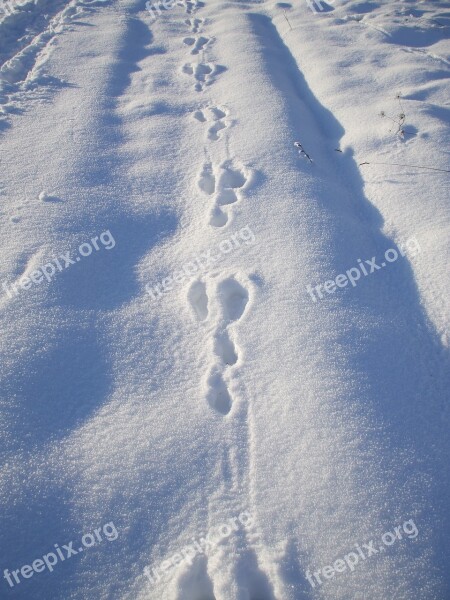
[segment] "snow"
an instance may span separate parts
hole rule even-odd
[[[305,2],[181,0],[151,15],[143,0],[40,0],[17,3],[0,20],[1,265],[0,284],[1,572],[1,598],[39,599],[263,600],[440,599],[450,598],[449,436],[450,249],[448,89],[450,3],[436,0],[336,0],[315,11]],[[77,553],[44,570],[22,568],[72,542]],[[359,271],[356,284],[333,285],[351,269]],[[395,261],[384,260],[389,249],[400,250]],[[55,271],[34,283],[33,273],[51,271]],[[368,556],[370,541],[378,551]]]

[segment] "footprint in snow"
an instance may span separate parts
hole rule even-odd
[[[206,162],[203,167],[198,179],[197,184],[200,190],[206,194],[211,195],[215,192],[216,181],[213,168],[212,163]]]
[[[216,296],[219,309],[217,321],[215,327],[215,332],[212,337],[212,346],[215,364],[211,368],[207,380],[208,389],[206,399],[211,408],[223,415],[227,415],[232,407],[232,398],[225,379],[226,372],[237,363],[239,356],[238,351],[229,333],[229,327],[241,319],[247,307],[249,296],[247,289],[233,277],[229,277],[219,282],[216,289]],[[192,310],[198,321],[205,321],[209,315],[209,300],[207,287],[203,281],[195,281],[188,291],[188,299]]]
[[[224,544],[210,553],[207,549],[203,554],[198,553],[178,579],[174,596],[174,600],[213,600],[231,597],[225,588],[231,588],[234,583],[233,578],[237,582],[241,591],[239,597],[248,600],[276,600],[273,586],[270,576],[261,565],[262,561],[252,546],[252,539],[255,535],[255,525],[252,521],[245,521],[245,525],[235,520],[230,529],[231,533],[224,538]],[[236,544],[236,550],[228,557],[233,565],[224,581],[224,570],[220,569],[221,559],[225,559],[226,547],[230,544]],[[210,556],[213,552],[217,556],[210,562]],[[298,599],[306,597],[302,593]]]
[[[209,195],[214,196],[214,204],[210,214],[209,224],[215,227],[222,227],[226,225],[229,219],[228,215],[222,208],[242,200],[243,192],[248,186],[250,179],[249,174],[243,166],[239,166],[232,160],[227,160],[216,170],[217,174],[214,173],[214,168],[210,162],[205,163],[199,176],[197,183],[200,190]]]
[[[186,13],[190,15],[196,12],[201,8],[205,6],[204,2],[200,0],[181,0],[177,2],[177,5],[185,8]]]
[[[191,28],[192,33],[198,33],[202,28],[204,23],[204,19],[195,18],[193,19],[186,19],[185,23]]]
[[[218,107],[209,107],[202,110],[198,110],[193,113],[193,117],[200,122],[205,123],[211,123],[211,124],[207,132],[207,139],[213,141],[218,141],[221,137],[221,132],[230,126],[230,124],[226,119],[229,113],[226,109]]]
[[[194,87],[195,91],[203,91],[204,87],[211,85],[217,76],[225,70],[225,67],[209,63],[186,63],[182,68],[182,72],[194,78],[195,82]]]
[[[194,55],[198,55],[202,50],[206,48],[206,46],[212,43],[212,39],[202,36],[196,37],[188,36],[183,39],[184,44],[192,47],[190,53],[190,54]]]
[[[207,296],[205,283],[201,281],[195,281],[191,286],[188,293],[188,299],[191,305],[191,307],[196,316],[199,321],[204,321],[208,316],[208,296]]]

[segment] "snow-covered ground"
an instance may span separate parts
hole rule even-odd
[[[27,600],[111,599],[139,600],[450,600],[450,404],[449,146],[450,2],[439,0],[180,0],[160,8],[143,0],[7,0],[0,15],[0,341],[0,429],[1,433],[0,598]]]

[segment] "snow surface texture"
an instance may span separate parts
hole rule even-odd
[[[98,599],[157,600],[448,600],[450,596],[449,463],[450,459],[449,144],[450,3],[439,0],[333,0],[314,12],[306,1],[182,0],[153,17],[142,0],[39,0],[16,3],[0,20],[1,357],[0,362],[1,499],[0,538],[0,598],[40,600]],[[329,293],[323,284],[375,257],[380,266],[386,251],[407,242],[414,251]],[[201,545],[200,539],[226,525],[232,530],[218,542]],[[52,552],[59,562],[51,567],[21,568]],[[62,560],[55,552],[72,541],[77,554]],[[356,554],[373,539],[376,553]],[[298,141],[312,162],[293,145]]]

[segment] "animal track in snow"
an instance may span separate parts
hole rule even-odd
[[[183,73],[188,75],[193,76],[197,83],[195,83],[194,88],[197,91],[203,91],[203,86],[212,75],[214,70],[214,66],[209,64],[195,63],[188,63],[183,66]]]
[[[225,120],[229,113],[226,109],[217,107],[209,107],[205,109],[194,111],[193,117],[200,122],[212,123],[207,132],[207,138],[212,141],[217,141],[221,138],[220,132],[229,126],[229,123]]]
[[[209,162],[205,163],[199,176],[197,183],[200,190],[209,195],[214,195],[214,204],[210,214],[210,224],[215,227],[222,227],[226,225],[228,221],[228,216],[222,207],[234,204],[242,199],[242,192],[249,180],[248,176],[243,168],[235,165],[232,160],[228,160],[221,165],[217,177],[214,173],[213,165]]]
[[[247,540],[245,548],[239,548],[239,552],[233,553],[231,560],[234,566],[230,577],[239,577],[239,587],[243,592],[238,596],[247,600],[276,600],[270,577],[260,566],[261,562],[253,548],[248,546],[252,543],[249,539],[251,532],[242,532]],[[214,584],[217,576],[221,577],[221,573],[208,568],[208,553],[196,555],[189,567],[179,577],[177,588],[177,593],[173,600],[215,600],[219,597],[217,588]],[[304,599],[305,595],[301,593],[296,597]],[[221,595],[220,598],[230,597]]]
[[[240,320],[245,311],[249,298],[248,291],[237,281],[232,276],[219,283],[218,287],[218,295],[222,310],[222,318],[225,325],[227,326],[236,321]]]
[[[226,384],[221,374],[215,366],[209,376],[207,382],[208,386],[207,399],[209,405],[215,410],[225,416],[231,411],[232,404],[232,400]]]
[[[225,67],[224,67],[210,63],[186,63],[182,68],[182,72],[193,77],[196,81],[194,89],[199,92],[203,90],[205,86],[209,86],[214,80],[216,76],[225,70]]]
[[[226,331],[216,334],[214,342],[214,348],[215,352],[222,360],[224,364],[232,366],[237,362],[238,358],[234,345],[230,339]]]
[[[190,26],[192,33],[196,34],[197,33],[202,29],[204,23],[204,19],[195,18],[193,19],[186,19],[185,23],[189,26]]]
[[[190,54],[194,55],[198,55],[206,46],[212,42],[211,38],[209,38],[202,36],[196,37],[188,36],[183,39],[184,44],[188,46],[192,46]]]
[[[197,81],[194,85],[194,89],[199,92],[203,90],[205,86],[210,85],[214,78],[214,76],[217,72],[216,66],[212,64],[208,63],[188,63],[183,66],[182,71],[186,74],[191,76]]]
[[[215,190],[215,176],[213,170],[212,163],[205,163],[201,172],[197,183],[200,190],[209,195],[213,194]]]
[[[208,381],[209,389],[207,395],[208,402],[212,408],[225,415],[231,411],[232,399],[223,376],[224,370],[236,364],[238,359],[238,353],[228,333],[228,326],[240,320],[245,311],[249,297],[248,291],[237,281],[232,276],[218,283],[217,292],[218,300],[221,307],[220,320],[214,338],[214,352],[221,362],[212,368]]]
[[[188,298],[194,312],[199,320],[202,321],[206,319],[208,315],[208,297],[206,293],[206,287],[204,283],[200,281],[195,281],[192,285],[188,293]]]
[[[232,397],[230,393],[224,376],[227,370],[237,363],[239,355],[235,345],[230,336],[228,329],[230,325],[239,321],[244,314],[249,298],[249,294],[246,288],[233,277],[228,277],[220,282],[217,287],[216,293],[219,310],[217,322],[215,326],[215,332],[212,339],[212,347],[215,363],[210,370],[207,380],[208,390],[206,396],[207,401],[211,407],[224,416],[230,412],[232,405]],[[188,293],[188,299],[194,313],[199,321],[204,321],[209,317],[208,306],[208,296],[206,285],[201,281],[196,281],[191,286]]]
[[[187,570],[180,577],[178,584],[177,594],[175,600],[215,600],[212,581],[208,573],[208,560],[206,554],[198,554],[191,563]]]
[[[177,4],[185,8],[186,13],[190,15],[191,14],[195,13],[198,9],[204,7],[205,5],[204,1],[198,0],[184,0],[182,1],[178,1]]]

